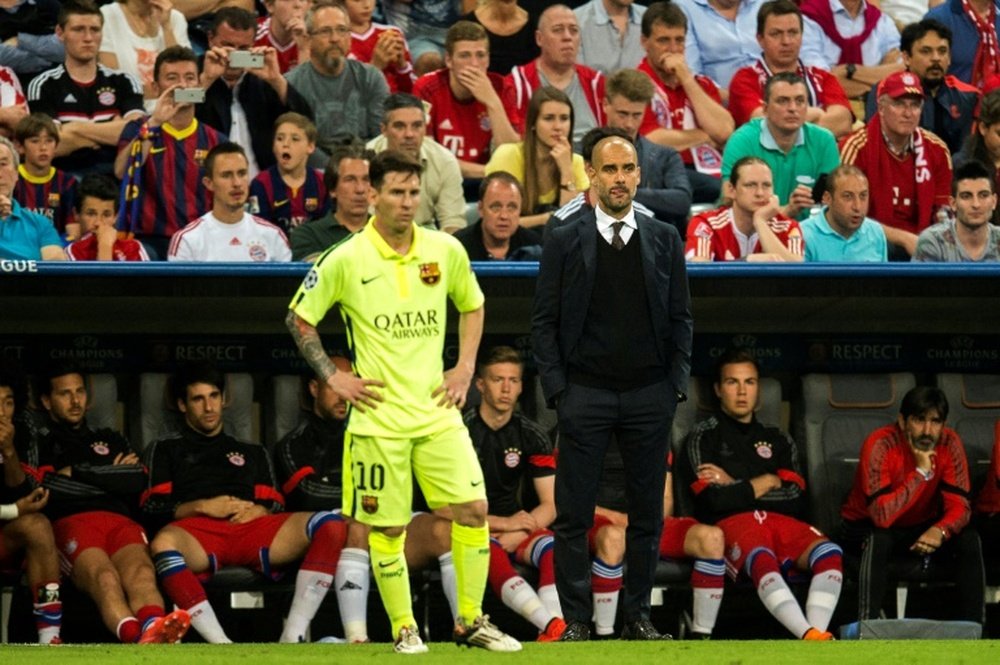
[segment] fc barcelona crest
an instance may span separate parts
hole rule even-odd
[[[421,282],[432,286],[437,284],[441,278],[441,274],[439,266],[437,262],[427,263],[419,265]]]
[[[319,207],[319,203],[318,198],[314,197],[307,197],[304,202],[304,206],[307,211],[313,212]]]
[[[53,208],[59,207],[61,198],[59,192],[51,192],[48,194],[47,201],[48,207]]]
[[[379,504],[378,497],[370,495],[363,495],[361,499],[361,506],[364,512],[368,514],[375,514],[378,510]]]

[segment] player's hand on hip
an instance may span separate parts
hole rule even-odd
[[[471,384],[472,374],[468,371],[455,367],[445,372],[442,384],[432,392],[432,398],[439,397],[438,406],[443,406],[447,408],[454,406],[460,409],[464,407],[468,391]]]
[[[327,381],[329,386],[337,395],[351,403],[353,407],[364,413],[367,408],[376,409],[379,402],[384,401],[383,395],[372,389],[385,387],[385,383],[379,380],[362,378],[345,371],[338,371],[329,377]]]

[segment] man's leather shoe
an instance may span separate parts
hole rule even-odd
[[[585,623],[580,621],[571,620],[566,623],[566,626],[559,639],[560,642],[583,641],[589,641],[591,636],[590,626]]]
[[[653,640],[673,640],[672,635],[664,633],[660,634],[649,619],[640,619],[630,622],[626,622],[621,633],[621,639],[626,640],[652,641]]]

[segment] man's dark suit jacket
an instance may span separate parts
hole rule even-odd
[[[252,148],[259,169],[263,171],[276,163],[273,151],[274,122],[283,113],[293,111],[313,119],[313,112],[304,97],[289,83],[286,98],[286,104],[282,104],[278,95],[270,85],[251,73],[246,73],[240,85],[238,98],[251,126]],[[232,90],[220,76],[206,91],[205,102],[196,106],[196,116],[198,120],[229,136],[232,122]]]
[[[596,270],[596,243],[605,241],[597,236],[595,210],[586,206],[575,221],[553,229],[545,242],[536,287],[532,323],[533,349],[547,403],[552,407],[567,385],[567,360],[572,354],[583,333],[594,286]],[[640,241],[643,272],[658,353],[668,371],[671,384],[679,394],[685,391],[690,370],[693,324],[682,240],[674,227],[636,210],[637,233],[628,242]]]

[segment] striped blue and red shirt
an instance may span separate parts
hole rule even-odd
[[[224,134],[194,119],[190,126],[179,130],[165,123],[158,136],[153,138],[150,150],[141,168],[138,216],[130,220],[127,230],[139,237],[168,237],[212,208],[212,196],[202,182],[202,165],[209,151],[219,143],[227,140]],[[118,147],[120,151],[137,138],[144,120],[129,122],[122,131]]]
[[[292,190],[282,179],[277,166],[273,166],[258,174],[251,184],[249,200],[249,212],[265,219],[280,227],[287,235],[295,228],[305,223],[321,218],[329,212],[331,206],[321,170],[307,168],[305,183],[296,190]]]
[[[74,222],[74,205],[77,182],[76,177],[50,166],[49,172],[46,176],[38,177],[29,173],[23,163],[18,168],[19,177],[15,185],[13,195],[23,208],[41,215],[52,221],[60,236],[66,236],[66,225]]]

